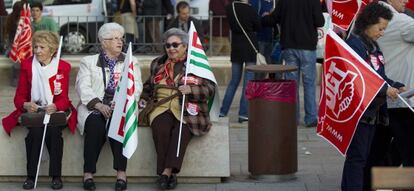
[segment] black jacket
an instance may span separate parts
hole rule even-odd
[[[203,34],[204,32],[200,24],[201,22],[197,19],[191,16],[190,15],[188,22],[187,21],[187,26],[188,28],[186,29],[188,33],[190,26],[192,20],[197,31],[201,42],[203,42]],[[181,29],[179,25],[179,20],[177,16],[176,18],[175,18],[169,22],[169,23],[166,30],[173,28],[177,28]]]
[[[226,13],[229,23],[232,34],[231,45],[231,61],[240,63],[247,62],[256,62],[256,54],[254,50],[236,21],[233,11],[232,5],[231,3],[226,6]],[[261,28],[260,20],[255,9],[248,4],[238,2],[234,2],[237,16],[241,24],[258,51],[258,46],[256,34]]]
[[[318,40],[317,27],[321,27],[324,26],[324,18],[322,13],[320,1],[318,0],[279,0],[274,11],[270,15],[263,17],[262,24],[266,26],[274,26],[279,23],[281,28],[280,34],[281,34],[280,42],[282,46],[282,49],[295,49],[316,50],[317,40]]]

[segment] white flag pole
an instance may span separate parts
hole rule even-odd
[[[410,106],[404,98],[401,98],[403,97],[399,94],[398,93],[398,98],[411,110],[414,114],[414,109]]]
[[[47,126],[50,120],[50,115],[45,112],[45,116],[43,121],[44,127],[43,135],[42,137],[41,148],[38,161],[36,173],[34,185],[35,190],[37,186],[37,184],[38,178],[40,166],[42,154],[43,153],[43,149],[45,140],[46,130],[47,132]],[[60,36],[59,46],[57,54],[57,60],[56,58],[57,64],[59,64],[60,57],[61,53],[61,49],[63,38],[64,37]],[[49,104],[53,102],[53,93],[52,96],[51,100],[47,100],[48,103],[46,104]],[[59,66],[55,67],[58,68],[58,67]],[[56,72],[57,74],[57,71]]]
[[[187,83],[187,78],[190,65],[191,66],[189,58],[191,51],[192,36],[191,35],[192,30],[191,29],[193,25],[194,25],[192,21],[191,21],[189,33],[189,40],[187,48],[187,53],[186,70],[184,80],[184,87]],[[177,146],[177,151],[176,156],[178,159],[179,155],[180,147],[182,131],[183,119],[184,112],[185,100],[186,95],[184,93],[183,96],[181,110],[180,121],[179,134]]]

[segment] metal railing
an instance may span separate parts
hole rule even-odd
[[[60,27],[60,35],[64,36],[63,52],[66,54],[87,54],[96,53],[99,48],[99,41],[97,36],[97,32],[99,28],[103,23],[112,21],[113,17],[81,16],[59,16],[57,17],[53,17]],[[162,49],[162,35],[168,24],[165,20],[165,16],[137,16],[138,36],[134,38],[126,40],[132,42],[134,49],[134,53],[143,54],[159,54]],[[221,52],[215,53],[211,49],[217,45],[212,39],[216,37],[228,37],[228,28],[222,26],[227,23],[224,16],[211,16],[207,18],[198,18],[202,30],[197,32],[204,36],[202,43],[207,54],[212,55],[222,54]],[[1,34],[0,43],[2,54],[7,43],[3,37],[6,18],[4,17],[0,17],[0,23],[2,27],[0,29]],[[228,55],[227,51],[224,55]]]

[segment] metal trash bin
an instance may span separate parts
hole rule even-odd
[[[251,175],[259,179],[268,175],[286,175],[284,179],[290,179],[297,170],[298,166],[297,157],[297,135],[296,112],[296,82],[293,80],[284,80],[267,79],[263,80],[253,80],[248,82],[246,89],[246,96],[249,101],[248,141],[248,168]],[[278,181],[282,177],[279,176]]]

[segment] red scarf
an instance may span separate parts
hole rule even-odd
[[[154,84],[159,84],[164,78],[168,86],[174,85],[174,78],[173,74],[174,72],[173,63],[183,62],[185,59],[186,58],[174,61],[170,60],[172,59],[167,59],[164,65],[157,73],[154,78]],[[171,72],[172,70],[172,74]]]

